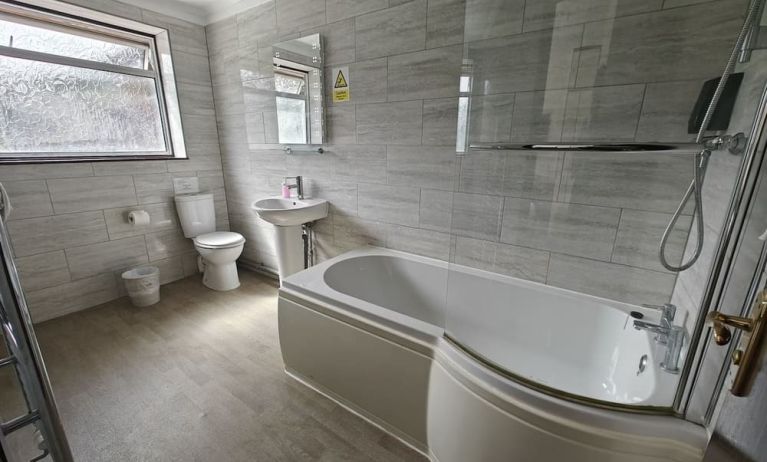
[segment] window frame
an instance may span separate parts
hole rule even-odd
[[[154,79],[166,151],[48,152],[0,153],[0,165],[5,164],[146,160],[186,159],[187,155],[170,45],[169,32],[165,29],[54,0],[28,0],[23,2],[0,0],[0,18],[7,19],[17,22],[116,43],[145,47],[147,51],[147,62],[152,64],[145,69],[135,68],[0,45],[0,56],[48,63]]]

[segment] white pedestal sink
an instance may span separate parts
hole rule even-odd
[[[325,218],[328,213],[328,202],[323,199],[286,199],[279,197],[271,197],[256,201],[253,205],[254,211],[264,220],[275,226],[276,246],[280,280],[288,276],[304,269],[304,257],[302,231],[302,224]]]

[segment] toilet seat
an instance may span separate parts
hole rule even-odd
[[[194,238],[195,245],[202,248],[213,249],[220,249],[236,247],[243,244],[245,240],[241,234],[233,232],[213,232],[200,235]]]

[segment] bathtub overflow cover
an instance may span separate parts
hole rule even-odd
[[[648,357],[645,353],[640,359],[638,367],[637,376],[644,372],[646,368]]]

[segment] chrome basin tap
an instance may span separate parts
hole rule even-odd
[[[665,346],[665,358],[660,364],[661,369],[674,374],[679,372],[679,362],[681,350],[684,339],[684,328],[673,324],[676,308],[673,304],[667,303],[661,306],[657,305],[643,305],[643,306],[657,310],[661,313],[660,319],[658,324],[640,320],[634,320],[633,325],[636,330],[645,330],[656,334],[655,339],[657,343]]]
[[[285,177],[284,180],[286,184],[289,189],[296,189],[297,198],[300,200],[304,200],[303,182],[303,178],[299,175],[300,176],[289,177]],[[287,184],[288,180],[294,180],[294,184]]]

